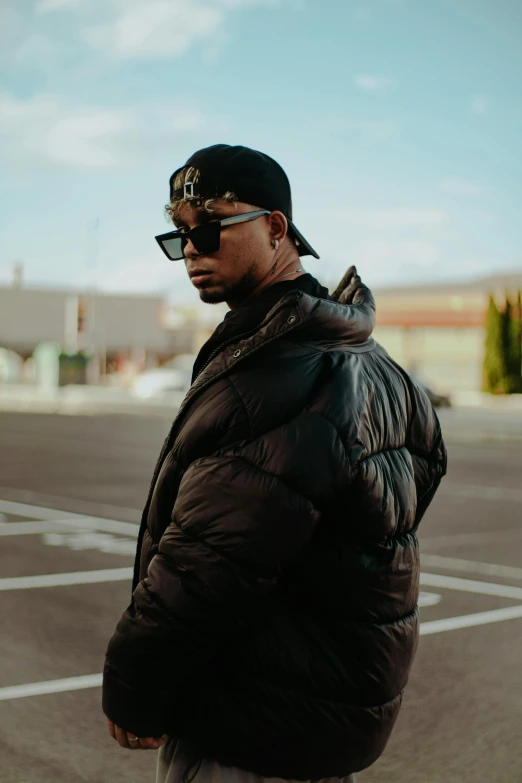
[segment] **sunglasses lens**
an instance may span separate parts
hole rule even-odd
[[[221,227],[219,222],[214,222],[195,227],[185,235],[170,237],[165,239],[157,238],[168,257],[172,260],[180,260],[184,258],[184,250],[189,239],[200,254],[205,255],[213,253],[220,249],[220,229]]]
[[[185,242],[184,238],[180,237],[166,239],[161,241],[161,243],[165,251],[171,260],[181,260],[184,256],[183,251]]]
[[[220,222],[212,222],[196,227],[190,233],[192,242],[195,248],[203,255],[211,254],[219,250],[220,244]]]

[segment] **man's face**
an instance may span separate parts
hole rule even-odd
[[[201,256],[189,239],[185,248],[185,264],[187,271],[199,293],[201,300],[207,303],[216,303],[225,301],[229,303],[239,303],[253,291],[268,273],[273,263],[273,253],[268,216],[264,215],[252,221],[223,227],[220,236],[220,247],[217,252]],[[218,220],[259,209],[259,207],[241,202],[231,203],[221,200],[213,200],[211,215],[202,207],[194,208],[188,205],[182,205],[178,211],[175,223],[179,230],[188,230],[205,222]],[[209,273],[197,276],[196,272]]]

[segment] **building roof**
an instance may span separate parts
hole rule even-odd
[[[479,292],[496,294],[503,293],[507,290],[513,292],[522,289],[522,270],[512,270],[470,280],[463,280],[422,283],[417,283],[412,285],[390,286],[373,286],[371,290],[378,294],[400,293],[405,295],[428,294],[462,294],[466,292]]]
[[[372,289],[376,298],[378,326],[410,328],[418,327],[473,328],[480,328],[484,327],[489,296],[493,294],[501,303],[504,299],[507,291],[512,297],[518,289],[522,289],[522,272],[512,271],[468,281],[454,281],[441,283],[377,288]]]

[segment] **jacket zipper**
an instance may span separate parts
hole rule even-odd
[[[186,407],[186,403],[179,410],[173,422],[163,445],[155,467],[146,503],[143,512],[138,535],[136,557],[133,576],[132,593],[139,582],[140,557],[143,539],[147,526],[147,518],[154,488],[166,455],[169,450],[179,420]],[[272,320],[278,313],[289,305],[297,303],[301,297],[300,293],[298,296],[287,300],[278,307],[274,312],[269,314],[258,326],[243,335],[236,336],[226,341],[216,348],[198,374],[197,378],[221,350],[230,344],[253,334]],[[220,372],[208,379],[195,393],[189,400],[191,402],[198,394],[215,380],[228,372],[229,368],[225,368]]]
[[[246,332],[228,339],[222,343],[215,349],[206,362],[199,371],[194,380],[196,380],[220,352],[229,345],[235,342],[246,338],[254,334],[271,320],[283,309],[294,300],[290,299],[283,304],[268,316],[259,324],[254,328]],[[299,298],[295,298],[295,302],[297,302]]]

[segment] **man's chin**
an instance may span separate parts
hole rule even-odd
[[[217,304],[226,301],[226,291],[222,288],[212,288],[200,288],[199,291],[200,300],[205,303],[212,304]]]
[[[220,285],[210,284],[207,287],[203,284],[199,289],[200,300],[205,303],[214,304],[225,302],[230,303],[241,303],[256,288],[257,284],[255,276],[255,267],[251,266],[245,273],[241,279],[233,283]]]

